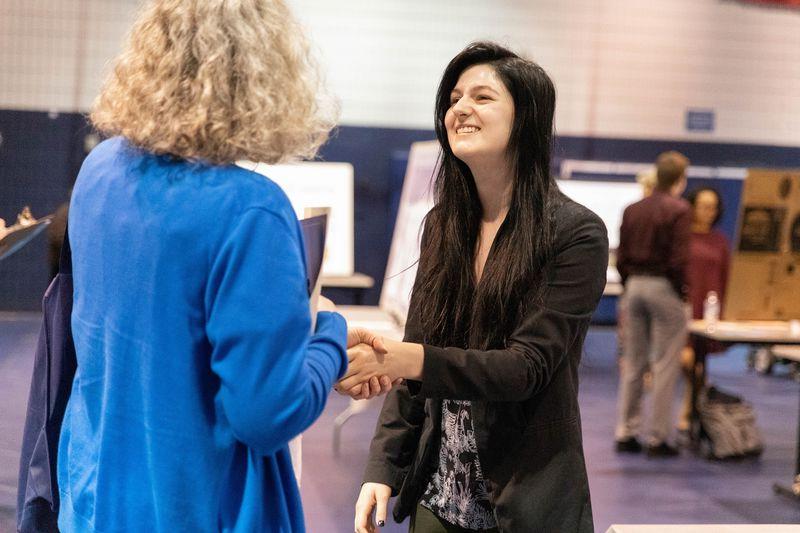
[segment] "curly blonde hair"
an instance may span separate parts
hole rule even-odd
[[[303,32],[282,0],[151,0],[142,10],[132,29],[125,46],[94,105],[90,118],[97,130],[109,136],[122,135],[134,145],[157,154],[168,154],[188,160],[203,160],[216,164],[228,164],[242,159],[271,163],[314,156],[333,126],[337,110],[323,88],[317,65],[312,58]]]

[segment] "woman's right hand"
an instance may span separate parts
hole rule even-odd
[[[388,503],[392,491],[390,486],[384,484],[367,482],[363,484],[355,507],[355,533],[376,533],[376,522],[379,527],[383,527],[386,520]],[[375,512],[375,522],[372,517],[373,509]]]

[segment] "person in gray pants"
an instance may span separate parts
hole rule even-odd
[[[672,407],[675,387],[680,371],[680,353],[686,341],[687,320],[683,301],[686,295],[686,271],[691,221],[690,206],[679,197],[685,188],[688,159],[678,152],[665,152],[657,158],[657,187],[652,195],[627,207],[623,215],[617,258],[617,266],[625,286],[625,325],[617,420],[615,432],[616,451],[636,453],[643,449],[639,441],[644,372],[649,368],[653,377],[653,408],[647,432],[647,454],[652,457],[672,457],[679,451],[667,442],[672,425]]]

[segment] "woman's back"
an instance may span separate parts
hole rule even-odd
[[[270,181],[234,166],[210,166],[157,156],[135,149],[119,137],[100,144],[85,161],[72,196],[69,230],[74,262],[74,305],[72,324],[79,366],[63,425],[59,453],[59,482],[62,500],[61,529],[124,531],[188,531],[302,529],[302,516],[289,516],[300,501],[285,443],[311,423],[323,407],[329,382],[340,372],[341,349],[333,339],[343,337],[345,326],[341,317],[323,312],[316,336],[307,339],[310,326],[301,239],[291,206],[282,191]],[[307,352],[312,364],[320,365],[322,379],[310,378],[305,369]]]

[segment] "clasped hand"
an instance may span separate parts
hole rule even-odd
[[[369,399],[381,394],[388,393],[393,386],[402,383],[402,378],[398,370],[391,363],[392,357],[383,338],[363,328],[348,329],[347,350],[349,363],[347,372],[334,388],[340,393],[356,399]]]

